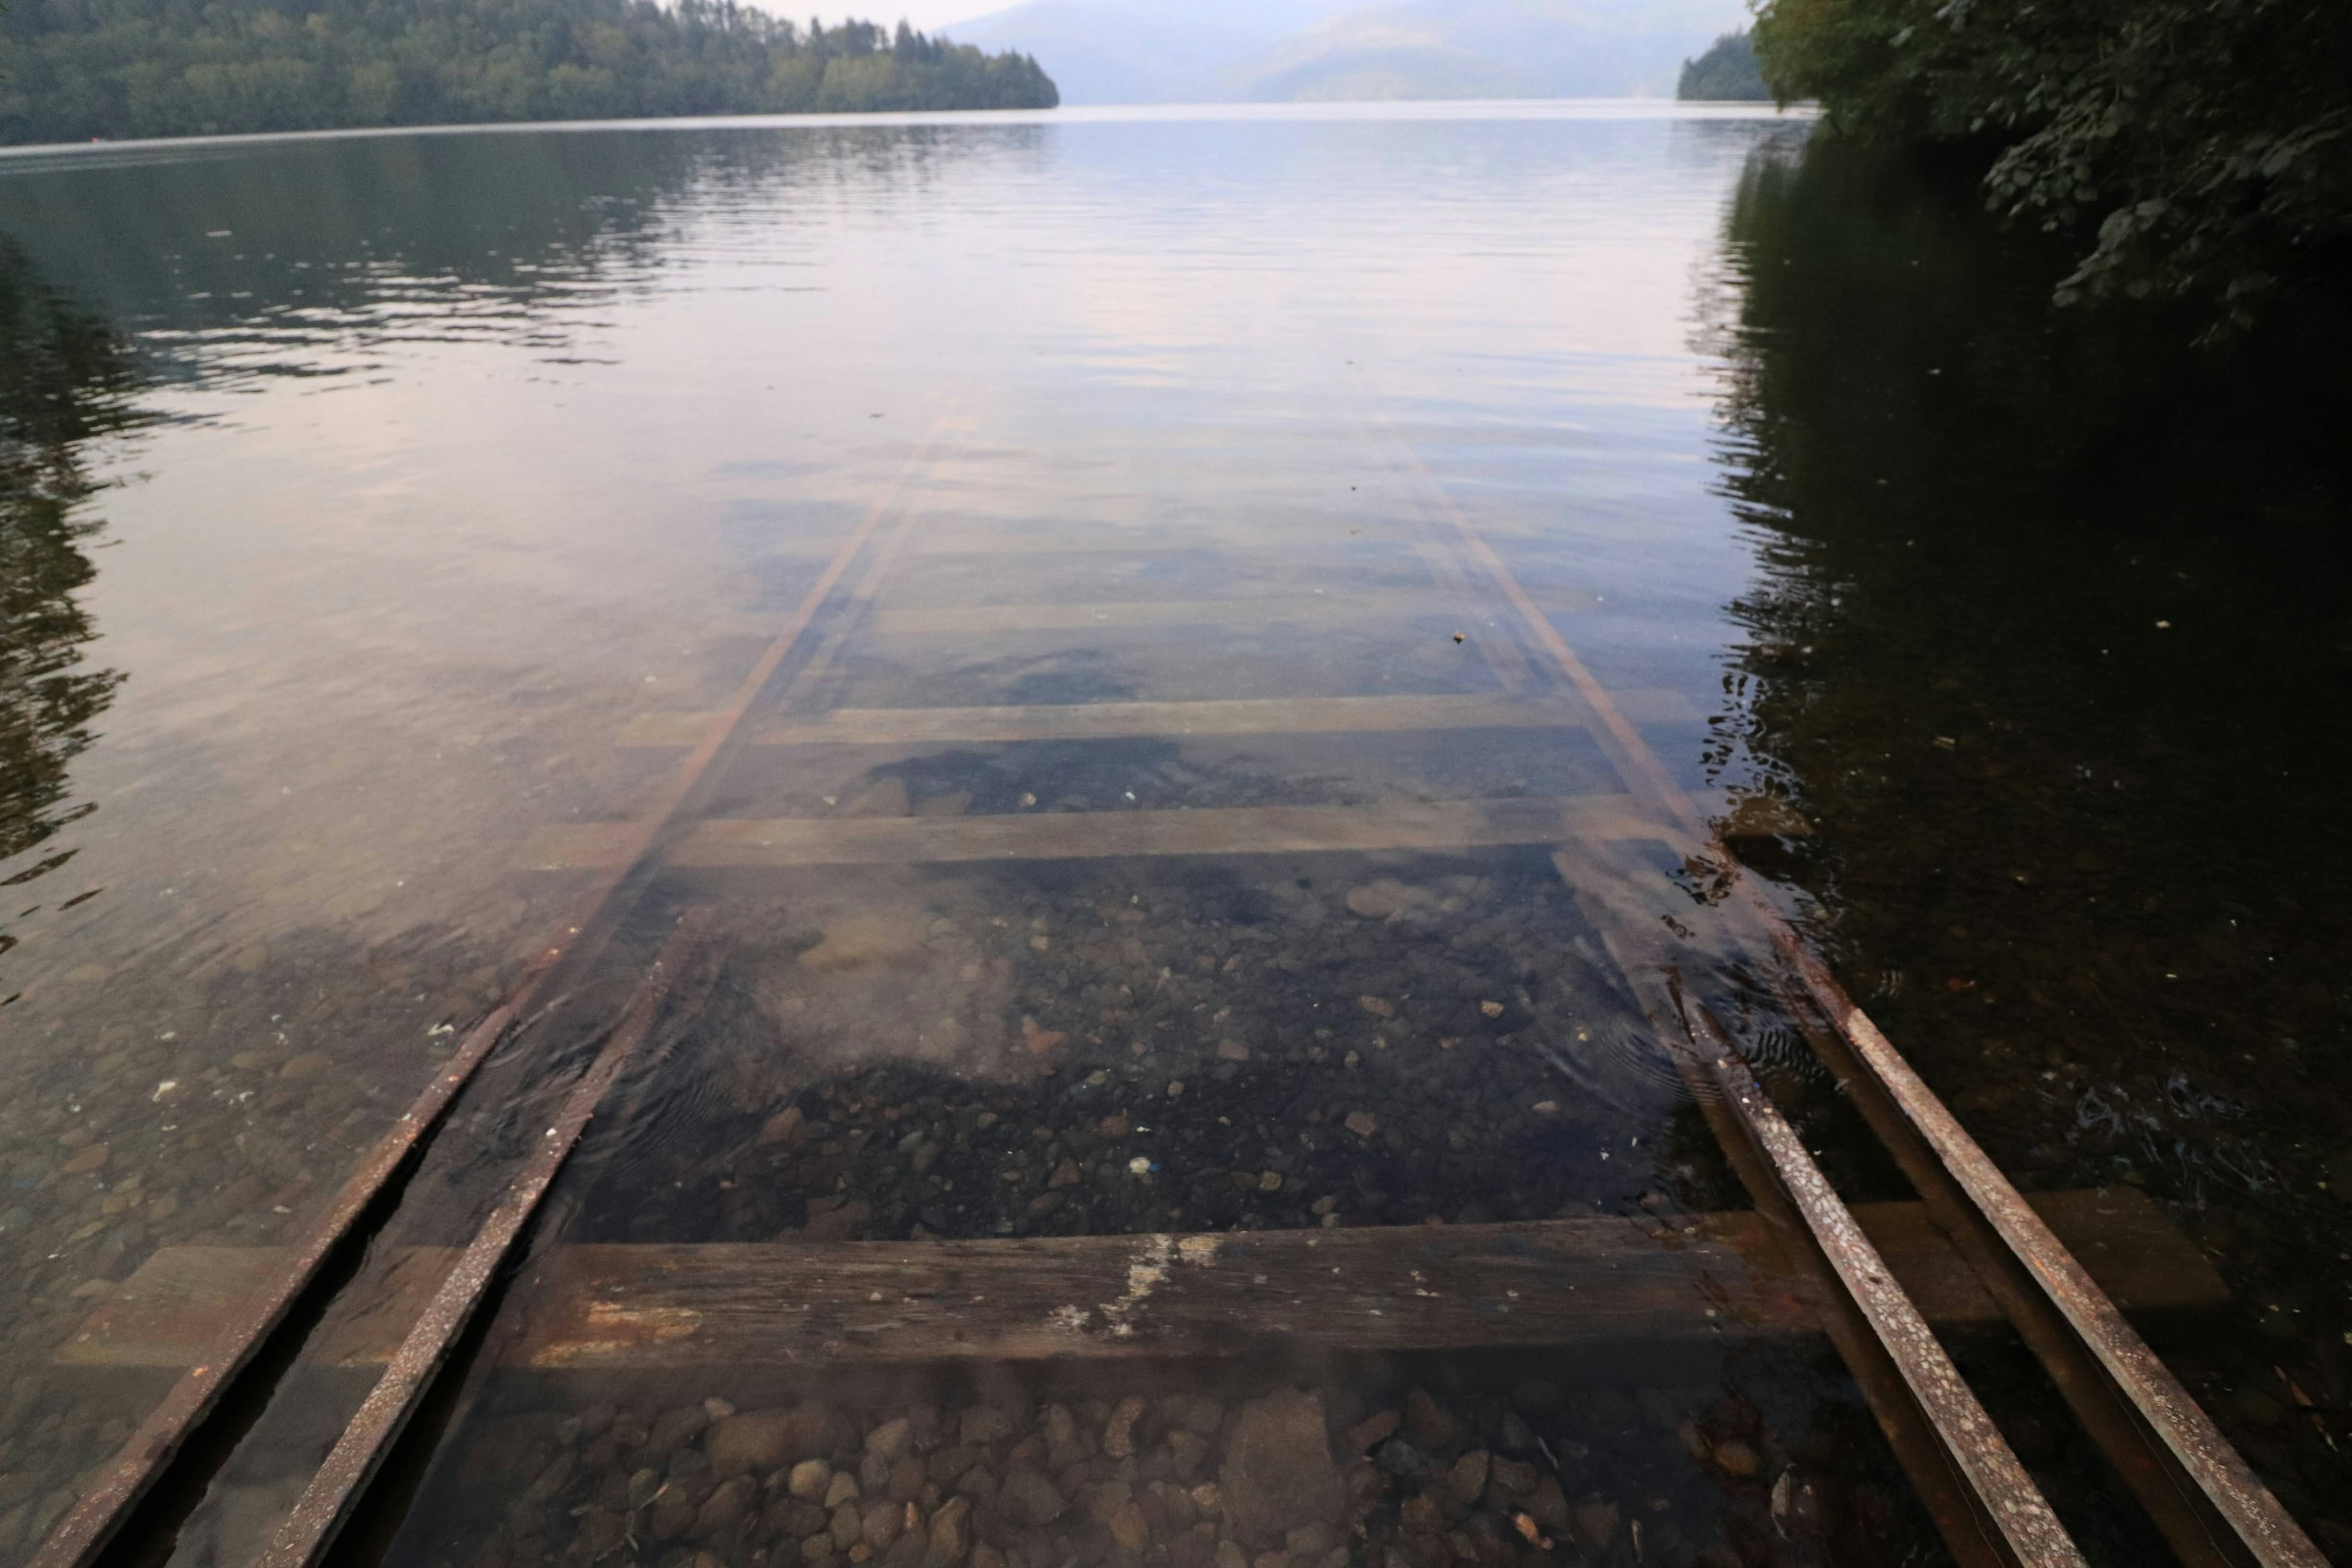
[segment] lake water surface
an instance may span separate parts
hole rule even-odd
[[[625,1366],[545,1328],[566,1260],[751,1243],[1218,1234],[1593,1220],[1677,1247],[1750,1203],[1657,1033],[1568,839],[1695,922],[1713,895],[1622,763],[1633,742],[1767,876],[1889,1033],[2021,1187],[2138,1205],[2228,1296],[2148,1320],[2162,1352],[2327,1551],[2352,1549],[2347,1466],[2346,870],[2344,474],[2322,400],[2047,314],[2048,258],[1933,187],[1769,114],[1641,105],[1502,105],[537,129],[82,149],[0,158],[0,1561],[23,1561],[198,1349],[198,1325],[250,1289],[469,1031],[616,881],[551,992],[465,1096],[336,1311],[155,1553],[192,1564],[252,1562],[374,1375],[385,1330],[490,1207],[566,1071],[606,1039],[685,910],[709,933],[562,1184],[461,1384],[404,1449],[366,1538],[398,1562],[947,1563],[957,1497],[1003,1562],[1163,1563],[1937,1562],[1937,1533],[1836,1357],[1717,1282],[1661,1285],[1656,1316],[1556,1353],[1297,1357],[1337,1445],[1345,1507],[1240,1523],[1263,1369],[926,1373],[770,1362]],[[1849,1203],[1911,1198],[1751,968],[1696,939],[1685,980],[1740,1041]],[[2013,1342],[1980,1324],[1946,1341],[2094,1561],[2167,1560]],[[803,1458],[858,1476],[856,1504],[794,1488]],[[813,1412],[789,1439],[726,1420],[772,1405]]]

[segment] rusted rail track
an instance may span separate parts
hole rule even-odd
[[[1730,1251],[1784,1284],[1756,1298],[1751,1326],[1811,1322],[1837,1347],[1955,1556],[1963,1563],[2071,1568],[2082,1556],[1936,1338],[1962,1278],[1978,1322],[1993,1311],[2013,1323],[2184,1563],[2317,1568],[2319,1554],[2126,1321],[2123,1311],[1838,986],[1531,595],[1424,465],[1368,419],[1407,497],[1412,542],[1456,619],[1475,626],[1501,697],[1096,704],[1047,709],[824,710],[819,701],[854,637],[923,637],[1329,619],[1351,600],[889,608],[882,590],[918,531],[898,497],[939,439],[938,430],[847,539],[727,704],[714,712],[647,717],[622,739],[687,752],[647,810],[630,824],[543,833],[531,863],[588,874],[579,917],[458,1055],[247,1309],[238,1311],[35,1560],[44,1568],[93,1562],[142,1494],[485,1059],[548,988],[556,967],[592,963],[623,908],[659,873],[1109,857],[1548,847],[1758,1208]],[[647,1276],[654,1248],[556,1248],[524,1280],[521,1323],[498,1354],[534,1371],[718,1353],[740,1365],[764,1339],[778,1358],[855,1360],[885,1343],[900,1358],[1125,1353],[1136,1345],[1136,1315],[1074,1342],[1039,1331],[1019,1288],[980,1319],[893,1308],[871,1271],[1025,1279],[1030,1291],[1100,1291],[1087,1269],[1136,1270],[1139,1246],[1182,1279],[1168,1338],[1142,1342],[1160,1355],[1207,1355],[1270,1300],[1209,1268],[1240,1244],[1220,1237],[1136,1237],[1077,1247],[851,1243],[750,1249],[675,1249]],[[720,820],[693,815],[717,767],[751,746],[928,745],[1168,736],[1552,728],[1589,733],[1625,792],[1563,799],[1110,813],[1055,817]],[[435,1278],[436,1290],[264,1560],[271,1568],[320,1562],[532,1214],[656,1006],[643,993],[482,1233]],[[1682,984],[1683,968],[1730,960],[1764,972],[1918,1191],[1937,1237],[1934,1266],[1833,1191],[1714,1016]],[[1412,1308],[1371,1333],[1308,1285],[1328,1268],[1359,1297],[1423,1238],[1328,1232],[1257,1245],[1305,1269],[1280,1298],[1299,1326],[1276,1340],[1456,1347],[1558,1342],[1572,1333],[1559,1310],[1447,1315],[1423,1282]],[[1673,926],[1619,850],[1643,839],[1710,862],[1734,896]],[[1485,1240],[1601,1261],[1628,1236],[1571,1226]],[[1448,1266],[1465,1279],[1510,1268],[1463,1236]],[[1640,1299],[1640,1268],[1586,1275],[1628,1311]],[[734,1325],[726,1333],[673,1332],[681,1312]],[[1397,595],[1378,607],[1401,618],[1438,614]],[[649,1336],[627,1314],[642,1306],[667,1328]],[[1578,1289],[1572,1268],[1528,1288]],[[800,1334],[778,1331],[777,1310],[800,1313]],[[1421,1282],[1438,1263],[1427,1255],[1404,1267]]]
[[[657,859],[677,819],[739,735],[739,729],[871,539],[896,510],[908,483],[929,462],[949,423],[940,419],[838,549],[699,741],[670,774],[572,905],[573,912],[531,958],[508,997],[473,1029],[416,1100],[373,1146],[294,1248],[285,1271],[262,1287],[202,1359],[147,1415],[34,1552],[31,1568],[82,1568],[94,1563],[238,1377],[242,1375],[405,1170],[484,1062],[545,995],[561,965],[593,963],[626,910],[626,892]]]
[[[1732,890],[1734,938],[1747,937],[1752,957],[1777,957],[1785,995],[1811,1002],[1829,1026],[1805,1032],[1910,1178],[1948,1225],[2073,1410],[2186,1564],[2251,1563],[2265,1568],[2325,1568],[2326,1558],[2032,1207],[1810,949],[1770,896],[1755,881],[1453,498],[1407,445],[1390,437],[1394,457],[1420,481],[1474,560],[1601,722],[1594,732],[1633,792],[1691,833],[1696,847]]]
[[[310,1568],[324,1552],[462,1334],[615,1079],[655,1028],[665,1003],[710,933],[710,910],[690,910],[667,942],[616,1028],[570,1091],[553,1124],[532,1145],[531,1154],[477,1236],[465,1249],[394,1353],[382,1376],[301,1496],[260,1563],[260,1568]]]

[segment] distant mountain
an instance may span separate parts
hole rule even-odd
[[[1360,0],[1030,0],[1025,4],[946,29],[958,40],[992,50],[1050,51],[1057,62],[1049,68],[1065,103],[1126,103],[1213,101],[1232,97],[1227,81],[1233,64],[1360,4]]]
[[[1682,61],[1747,20],[1742,0],[1415,0],[1368,6],[1356,0],[1033,0],[951,29],[960,41],[1033,54],[1057,82],[1066,103],[1104,103],[1671,95]]]

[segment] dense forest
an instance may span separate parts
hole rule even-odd
[[[2247,327],[2280,292],[2339,291],[2352,242],[2352,100],[2343,91],[2343,64],[2352,58],[2352,6],[2337,0],[1766,0],[1754,36],[1764,76],[1780,100],[1818,99],[1834,126],[1872,138],[1950,147],[1986,159],[1989,198],[2000,212],[2059,234],[2081,232],[2078,263],[2055,287],[2061,303],[2090,296],[2188,297],[2220,328]]]
[[[1751,101],[1771,99],[1772,95],[1760,72],[1749,33],[1742,31],[1720,35],[1705,53],[1685,61],[1678,80],[1677,98],[1684,100]]]
[[[802,26],[721,0],[11,0],[0,13],[0,142],[30,142],[389,125],[748,113],[1043,108],[1058,102],[1056,88],[1034,61],[860,22]]]

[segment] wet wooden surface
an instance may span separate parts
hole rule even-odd
[[[1586,724],[1591,716],[1581,704],[1563,698],[1523,699],[1506,695],[1432,695],[923,708],[843,709],[769,723],[750,735],[752,745],[832,743],[865,745],[991,743],[1045,741],[1260,734],[1383,732],[1485,728],[1541,728]],[[697,711],[641,714],[624,728],[615,742],[626,748],[696,745],[718,721],[715,715]],[[1639,689],[1612,694],[1635,723],[1694,723],[1702,719],[1696,706],[1679,691]]]
[[[1190,601],[1144,600],[1076,604],[1057,603],[887,606],[874,612],[868,629],[880,637],[974,636],[1080,631],[1108,634],[1161,628],[1245,628],[1274,626],[1311,626],[1339,623],[1354,629],[1391,620],[1449,621],[1465,618],[1466,612],[1428,590],[1373,591],[1227,596]]]
[[[1355,1352],[1489,1348],[1752,1333],[1811,1333],[1817,1321],[1752,1214],[1733,1213],[1668,1222],[1612,1217],[1507,1225],[965,1241],[573,1246],[555,1248],[528,1268],[511,1300],[521,1321],[501,1353],[509,1364],[547,1370],[1128,1355],[1231,1358],[1276,1342]],[[184,1366],[245,1294],[280,1264],[275,1248],[183,1247],[159,1251],[57,1354],[63,1366]],[[2199,1250],[2136,1188],[2038,1194],[2033,1205],[2110,1295],[2130,1312],[2199,1310],[2225,1303],[2227,1289]],[[2000,1322],[1998,1306],[1916,1203],[1856,1205],[1864,1228],[1928,1321],[1945,1327]],[[445,1276],[454,1251],[418,1248],[399,1261],[393,1289],[364,1307],[339,1306],[313,1348],[316,1360],[344,1366],[383,1363]]]
[[[1623,839],[1664,837],[1670,833],[1627,795],[1345,806],[1278,806],[931,817],[830,817],[701,820],[668,857],[670,866],[686,868],[937,863],[984,860],[1457,849],[1590,838]],[[525,852],[530,868],[550,871],[599,867],[624,850],[626,824],[582,824],[541,829]]]

